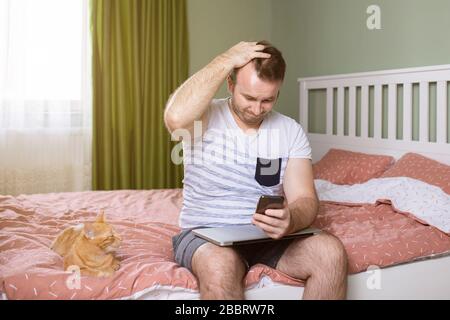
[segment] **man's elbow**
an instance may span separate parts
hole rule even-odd
[[[164,112],[164,122],[169,132],[171,133],[175,130],[180,128],[181,124],[180,123],[180,117],[173,111],[177,109],[174,106],[174,99],[175,93],[172,93],[169,97],[166,104]]]
[[[178,129],[183,129],[186,125],[184,121],[183,122],[183,118],[177,111],[177,110],[181,110],[174,104],[173,96],[172,94],[166,105],[164,113],[164,122],[166,126],[170,133],[171,133]]]
[[[176,130],[179,129],[181,129],[183,124],[179,116],[171,112],[166,111],[164,115],[164,122],[167,128],[171,133]]]
[[[318,214],[319,210],[320,203],[318,198],[316,195],[315,197],[311,197],[312,205],[312,209],[311,213],[309,217],[308,226],[309,227],[313,224]]]

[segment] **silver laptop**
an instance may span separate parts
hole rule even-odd
[[[242,244],[254,243],[268,241],[273,241],[263,230],[256,226],[251,224],[246,225],[218,227],[194,229],[192,232],[197,236],[215,244],[219,246],[230,246]],[[321,230],[316,228],[307,228],[285,236],[281,239],[310,236],[321,232]]]

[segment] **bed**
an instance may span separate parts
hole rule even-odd
[[[450,298],[450,239],[444,213],[450,193],[450,147],[447,137],[447,90],[450,79],[450,66],[430,67],[300,79],[300,120],[312,146],[317,188],[321,204],[315,225],[336,235],[343,241],[349,258],[348,299],[401,299]],[[95,191],[9,196],[0,196],[0,292],[3,299],[199,299],[196,278],[187,270],[176,265],[172,257],[171,237],[178,232],[178,217],[182,201],[182,191],[178,189],[161,190],[137,190]],[[105,211],[107,219],[124,240],[118,251],[121,267],[111,278],[82,277],[78,283],[70,283],[72,274],[62,271],[62,259],[48,248],[61,229],[94,219],[101,210]],[[304,284],[264,265],[255,265],[245,278],[246,299],[301,299]],[[325,133],[312,133],[308,129],[309,90],[325,89],[327,122]],[[423,188],[422,198],[415,196],[418,204],[436,198],[434,215],[430,215],[431,210],[409,209],[407,194],[411,197],[415,194],[401,192],[395,198],[390,190],[405,190],[412,185],[411,192]],[[430,82],[436,97],[436,142],[430,142],[428,131],[428,107]],[[413,93],[417,82],[420,93],[420,133],[418,141],[413,139],[412,131]],[[397,139],[396,114],[391,106],[395,105],[400,85],[403,98],[403,139]],[[382,129],[383,99],[387,87],[388,131],[383,135]],[[371,104],[374,111],[373,136],[367,124]],[[354,122],[358,113],[363,120],[358,131]],[[332,126],[334,104],[336,111],[336,126]],[[346,167],[336,166],[336,161],[341,161]],[[362,192],[373,198],[356,196]],[[435,169],[420,172],[424,166]],[[338,174],[329,169],[340,167]],[[347,170],[348,176],[341,174]]]
[[[299,79],[299,100],[300,122],[307,133],[313,152],[313,162],[318,162],[332,147],[371,154],[390,155],[397,160],[409,152],[417,153],[445,164],[450,165],[449,93],[450,65],[440,65],[423,67],[305,78]],[[441,254],[423,255],[418,259],[376,270],[371,270],[350,275],[348,279],[348,299],[450,299],[450,257],[445,251]],[[308,131],[311,118],[311,100],[317,99],[313,92],[317,90],[324,92],[326,120],[325,130],[320,133]],[[381,289],[368,285],[372,278],[377,272],[381,277]],[[413,131],[414,121],[420,130],[415,136]],[[373,120],[371,124],[368,116],[372,113]],[[434,132],[429,126],[434,121]],[[450,174],[446,167],[443,174]],[[425,170],[418,165],[416,170]]]

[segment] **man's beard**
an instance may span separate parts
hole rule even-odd
[[[248,125],[257,125],[261,123],[264,119],[267,113],[268,112],[262,112],[259,116],[255,117],[254,115],[250,115],[244,110],[243,112],[236,104],[235,106],[234,102],[232,98],[228,101],[230,101],[230,105],[233,111],[238,117],[242,122]]]

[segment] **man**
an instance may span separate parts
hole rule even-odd
[[[189,269],[198,278],[201,299],[244,299],[243,278],[250,267],[257,263],[265,264],[294,278],[306,280],[303,299],[344,299],[346,295],[347,261],[344,247],[337,238],[324,232],[307,238],[279,239],[289,233],[309,227],[315,219],[318,209],[318,201],[314,185],[309,142],[300,125],[295,121],[272,110],[277,99],[283,81],[286,66],[281,53],[267,42],[241,42],[217,57],[178,88],[168,101],[164,119],[170,132],[186,131],[183,142],[185,173],[183,206],[180,217],[181,233],[173,239],[175,258],[179,264]],[[220,247],[194,236],[190,229],[208,226],[219,226],[252,223],[264,230],[275,241],[231,247]],[[283,209],[267,209],[264,214],[255,213],[256,202],[261,194],[280,195],[284,193],[287,202]],[[224,99],[212,99],[220,86],[226,79],[231,97]],[[200,123],[203,130],[199,135],[195,129]]]

